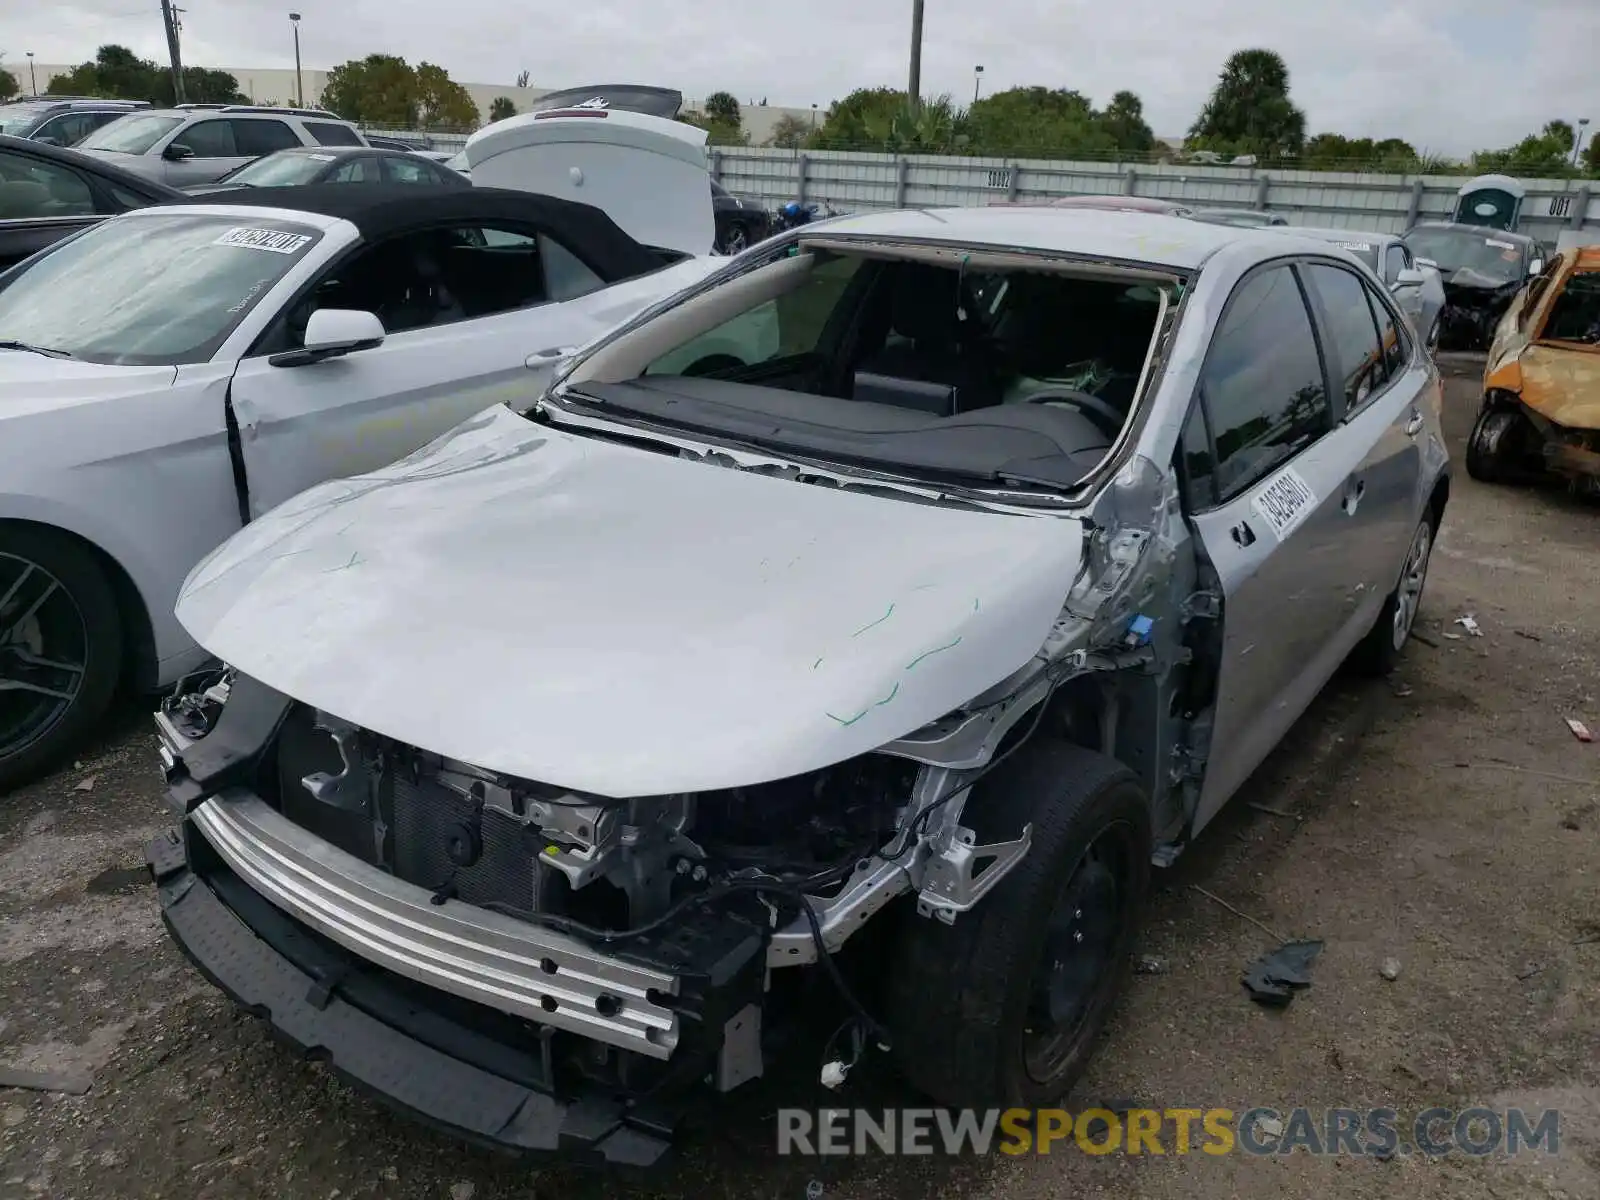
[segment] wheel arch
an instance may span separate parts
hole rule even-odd
[[[9,528],[24,528],[50,535],[75,544],[88,553],[101,568],[114,594],[125,637],[122,681],[139,689],[152,688],[157,681],[158,657],[154,628],[145,599],[130,573],[118,559],[90,537],[63,525],[36,519],[0,515],[0,534]]]

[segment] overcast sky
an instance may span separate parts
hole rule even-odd
[[[1182,135],[1230,51],[1251,45],[1276,49],[1290,66],[1293,97],[1308,115],[1308,131],[1403,137],[1422,149],[1453,153],[1509,144],[1553,118],[1600,117],[1600,74],[1593,69],[1600,36],[1599,0],[926,0],[923,90],[971,101],[974,64],[984,64],[983,91],[1033,84],[1076,88],[1101,105],[1119,88],[1136,91],[1158,136]],[[679,87],[691,101],[719,88],[784,106],[823,105],[858,86],[905,85],[911,2],[904,0],[450,0],[182,0],[185,62],[214,67],[293,67],[290,6],[301,12],[304,65],[321,69],[377,51],[439,63],[461,82],[510,83],[523,68],[540,88],[627,81]],[[40,0],[9,15],[0,29],[0,50],[13,68],[32,50],[40,62],[82,62],[104,41],[122,42],[147,57],[165,59],[157,0]]]

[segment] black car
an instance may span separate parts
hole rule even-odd
[[[728,255],[735,254],[764,239],[771,233],[771,215],[763,206],[753,201],[738,199],[713,179],[711,183],[715,226],[714,250],[718,253]]]
[[[359,146],[321,146],[284,149],[246,163],[212,183],[194,185],[182,190],[192,196],[252,187],[277,187],[329,183],[380,183],[448,187],[471,186],[460,174],[415,153]]]
[[[366,140],[368,145],[375,148],[405,152],[431,148],[431,139],[424,138],[420,143],[414,143],[403,139],[378,135],[365,134]]]
[[[0,134],[31,139],[59,146],[72,146],[100,127],[138,109],[150,107],[149,102],[60,96],[31,96],[0,105]]]
[[[1526,282],[1544,268],[1544,252],[1533,238],[1501,229],[1460,223],[1432,222],[1417,224],[1402,236],[1415,259],[1427,260],[1437,267],[1444,287],[1445,304],[1440,317],[1439,350],[1485,350],[1491,343],[1496,325]]]
[[[154,204],[183,200],[183,193],[78,152],[23,138],[0,135],[0,271],[57,241],[114,214]]]

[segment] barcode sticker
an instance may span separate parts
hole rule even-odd
[[[292,255],[297,253],[312,240],[311,236],[270,229],[245,227],[233,227],[221,235],[213,244],[217,245],[257,249],[275,253]]]
[[[1316,495],[1302,477],[1291,467],[1278,473],[1261,488],[1252,499],[1251,508],[1270,525],[1279,540],[1283,540],[1314,511],[1317,501]]]

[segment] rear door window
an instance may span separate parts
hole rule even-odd
[[[304,126],[318,144],[330,146],[362,145],[361,138],[352,127],[328,121],[304,121]]]
[[[1316,264],[1307,268],[1307,275],[1320,300],[1325,321],[1324,332],[1331,376],[1341,391],[1344,409],[1348,411],[1361,407],[1388,380],[1389,364],[1381,342],[1368,288],[1354,272],[1330,265]]]
[[[1200,392],[1208,414],[1214,450],[1215,489],[1218,502],[1226,502],[1300,453],[1333,427],[1319,346],[1304,295],[1291,266],[1269,267],[1246,278],[1231,297],[1202,369]]]
[[[87,181],[74,170],[58,164],[0,150],[0,220],[17,220],[90,215],[96,211],[93,193]]]
[[[392,183],[431,186],[439,182],[430,171],[427,161],[419,158],[415,159],[389,157],[382,160],[386,181]]]
[[[257,157],[300,145],[300,140],[291,128],[281,120],[259,118],[255,119],[237,119],[232,122],[234,139],[239,155]]]
[[[358,156],[342,162],[329,178],[331,182],[344,183],[380,183],[380,171],[378,162],[367,156]]]

